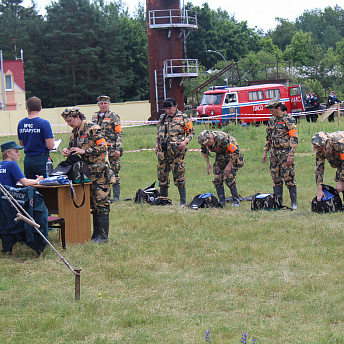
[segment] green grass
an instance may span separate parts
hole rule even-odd
[[[0,274],[0,343],[195,343],[205,343],[205,333],[209,328],[213,343],[239,343],[243,332],[248,333],[248,343],[254,337],[261,343],[344,343],[344,280],[342,270],[344,264],[343,247],[343,213],[316,214],[310,213],[310,203],[316,192],[314,171],[315,157],[311,150],[310,139],[315,132],[322,130],[329,132],[340,130],[337,124],[330,123],[307,123],[303,120],[298,126],[299,145],[295,159],[298,185],[298,211],[250,211],[250,202],[243,202],[239,208],[209,209],[192,210],[178,207],[178,191],[173,184],[169,190],[174,206],[156,207],[125,200],[112,205],[110,217],[110,243],[102,245],[90,243],[74,245],[67,243],[67,252],[62,252],[57,232],[49,232],[51,242],[74,268],[81,268],[81,301],[74,301],[75,278],[49,246],[41,259],[34,259],[35,253],[24,245],[17,244],[12,255],[1,257]],[[245,166],[239,171],[237,183],[240,196],[250,196],[257,192],[272,192],[272,183],[268,166],[262,163],[262,151],[265,139],[265,127],[244,127],[232,125],[224,129],[236,137],[245,157]],[[137,189],[146,187],[156,180],[156,156],[151,150],[138,153],[125,153],[122,159],[121,184],[121,198],[134,197]],[[189,203],[197,193],[213,192],[212,177],[207,175],[205,162],[200,153],[189,151],[187,155],[187,198]],[[136,128],[125,128],[123,141],[125,151],[155,146],[155,127]],[[332,185],[335,172],[326,162],[324,182]],[[196,126],[196,136],[188,148],[200,148],[196,137],[205,126]],[[55,166],[64,157],[59,153],[54,153]],[[55,135],[65,141],[60,146],[65,147],[68,141],[67,135]],[[290,205],[289,196],[285,187],[284,204]],[[1,143],[16,137],[1,137]]]

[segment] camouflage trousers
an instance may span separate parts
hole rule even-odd
[[[213,181],[215,188],[221,187],[224,183],[230,188],[236,185],[236,177],[238,170],[237,168],[232,167],[232,168],[229,175],[227,176],[224,171],[226,167],[230,160],[229,156],[217,155],[213,167],[214,178]]]
[[[116,183],[114,184],[120,184],[120,179],[119,174],[121,166],[120,163],[120,158],[114,159],[114,157],[109,156],[110,166],[111,170],[114,172],[116,179]]]
[[[92,183],[91,190],[91,205],[92,213],[101,214],[109,214],[110,210],[110,204],[109,197],[110,199],[111,184],[108,183],[105,173],[104,169],[100,171],[91,172],[91,179]]]
[[[174,184],[178,187],[185,187],[185,161],[184,163],[185,154],[183,153],[175,157],[166,157],[165,159],[165,154],[162,152],[158,152],[158,162],[157,171],[158,179],[160,187],[168,187],[170,184],[170,179],[169,174],[171,170],[173,174]]]
[[[295,174],[295,166],[294,162],[290,168],[287,164],[288,152],[284,151],[277,151],[271,152],[270,150],[270,173],[273,180],[274,186],[283,186],[283,179],[286,186],[289,188],[296,185]]]

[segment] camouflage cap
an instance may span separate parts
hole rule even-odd
[[[110,102],[110,97],[105,95],[102,95],[97,97],[97,102],[102,101],[106,101]]]
[[[274,98],[270,100],[268,104],[266,105],[265,106],[266,109],[271,109],[279,107],[281,104],[280,99],[281,98],[277,96],[277,97]]]
[[[319,147],[325,145],[326,142],[329,138],[328,134],[325,132],[322,131],[317,133],[312,137],[311,142],[312,144]]]
[[[65,119],[67,119],[69,117],[74,117],[79,114],[80,114],[80,110],[79,107],[68,107],[70,108],[66,108],[62,113],[61,116]]]
[[[205,145],[211,140],[212,136],[212,132],[207,130],[204,130],[199,134],[198,139],[199,144],[204,145]]]

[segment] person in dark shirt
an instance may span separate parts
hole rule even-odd
[[[18,151],[25,147],[19,145],[14,141],[8,141],[1,145],[1,149],[3,161],[0,164],[0,184],[15,187],[18,181],[24,186],[29,186],[37,184],[40,180],[44,179],[43,176],[39,176],[35,179],[26,179],[17,163],[19,160],[20,152]]]
[[[36,97],[31,97],[27,100],[26,104],[28,115],[27,117],[19,121],[17,131],[18,138],[20,146],[24,146],[25,159],[24,160],[24,173],[27,178],[35,178],[36,175],[45,175],[46,171],[46,163],[49,157],[49,151],[53,149],[54,145],[54,138],[50,124],[47,120],[40,118],[39,114],[42,108],[40,99]]]

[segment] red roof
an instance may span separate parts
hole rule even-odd
[[[10,70],[13,74],[14,83],[24,91],[25,91],[24,69],[23,61],[24,60],[4,60],[3,63],[4,68],[4,72],[5,74]]]

